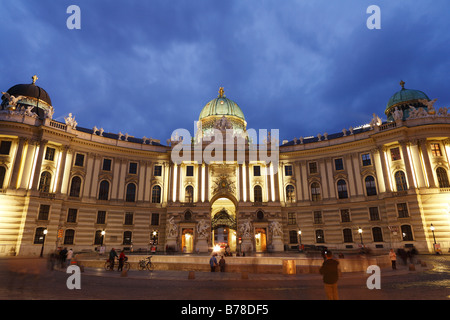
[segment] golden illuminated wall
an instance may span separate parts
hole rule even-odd
[[[223,192],[236,202],[238,224],[247,219],[252,219],[258,229],[265,229],[267,245],[272,241],[270,222],[277,221],[283,225],[283,243],[295,247],[297,240],[290,235],[302,230],[302,244],[318,244],[316,233],[320,229],[325,237],[324,245],[342,250],[351,245],[356,250],[360,242],[357,229],[362,227],[364,244],[372,248],[380,244],[385,249],[413,244],[421,251],[432,251],[434,240],[430,227],[432,223],[435,228],[435,237],[446,253],[450,245],[450,187],[439,186],[438,168],[449,172],[449,144],[450,122],[443,118],[439,124],[415,119],[396,126],[384,127],[334,139],[306,144],[299,143],[280,147],[280,163],[268,165],[259,162],[231,163],[226,170],[229,184]],[[73,129],[53,121],[42,122],[1,112],[0,139],[13,142],[9,154],[0,156],[0,165],[6,169],[0,196],[0,254],[5,255],[12,250],[22,255],[39,254],[42,245],[33,244],[36,228],[43,227],[49,229],[45,244],[46,253],[63,244],[66,230],[75,230],[73,246],[75,250],[93,250],[95,231],[106,230],[105,245],[123,247],[123,232],[132,232],[133,248],[147,248],[153,231],[158,232],[159,250],[164,250],[168,233],[168,219],[174,216],[180,232],[184,229],[195,229],[198,220],[211,218],[211,202],[219,197],[215,189],[217,180],[221,175],[219,166],[195,162],[176,165],[170,161],[171,147],[154,146],[107,138]],[[41,174],[46,170],[51,176],[48,192],[38,191]],[[104,179],[110,183],[108,200],[98,200],[100,184]],[[399,170],[404,172],[408,189],[399,191],[394,177]],[[74,197],[69,194],[73,177],[81,177],[80,196]],[[136,197],[134,202],[126,202],[126,188],[129,183],[136,184]],[[364,179],[373,175],[377,195],[368,195]],[[40,221],[37,217],[42,204],[50,206],[49,220]],[[339,199],[338,180],[346,181],[348,199]],[[407,225],[412,229],[412,240],[403,240],[399,227]],[[257,184],[262,187],[262,203],[254,203],[254,188]],[[319,183],[320,200],[314,202],[311,190],[312,183]],[[160,202],[152,202],[152,191],[155,186],[161,187]],[[381,228],[383,241],[375,243],[372,232],[373,228]],[[186,203],[186,186],[193,186],[193,204]],[[398,205],[405,203],[409,216],[399,218]],[[76,222],[68,222],[69,209],[77,209]],[[352,230],[352,242],[345,242],[343,236],[344,229]],[[106,222],[97,224],[98,211],[106,211]],[[371,219],[369,208],[378,208],[379,220]],[[342,221],[341,210],[349,210],[350,221]],[[103,170],[104,158],[112,161],[111,170]],[[80,167],[74,164],[78,153],[85,157]],[[55,149],[52,160],[46,158],[47,147]],[[132,224],[124,223],[127,211],[133,214]],[[130,162],[137,163],[137,173],[129,173]],[[254,165],[261,166],[261,176],[253,176]],[[392,158],[391,150],[397,148],[401,157],[396,160]],[[342,158],[343,170],[337,170],[334,161]],[[370,155],[371,165],[364,165],[362,155]],[[189,209],[192,213],[192,219],[186,222],[184,214]],[[193,176],[187,176],[185,168],[193,165]],[[315,220],[314,211],[321,211],[321,221]],[[265,214],[261,221],[255,216],[259,210]],[[315,163],[316,172],[311,172],[310,163]],[[160,174],[155,175],[155,166],[160,167]],[[158,217],[157,224],[152,224],[152,217]],[[58,230],[63,230],[62,238],[58,238]],[[198,240],[194,231],[193,244]],[[293,190],[288,193],[287,186],[292,186]]]

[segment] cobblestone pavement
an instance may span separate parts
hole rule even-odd
[[[188,279],[188,271],[142,271],[130,270],[124,278],[120,272],[90,268],[86,268],[81,274],[81,289],[69,290],[66,283],[71,274],[67,274],[64,270],[49,271],[43,259],[27,260],[26,266],[13,259],[0,259],[0,299],[5,300],[175,300],[184,305],[190,301],[198,303],[202,301],[250,301],[257,302],[274,300],[283,301],[314,300],[326,300],[321,277],[317,274],[284,275],[280,274],[248,274],[248,279],[242,279],[241,273],[226,273],[194,272],[195,279]],[[400,263],[398,270],[381,269],[381,289],[368,289],[366,283],[370,273],[344,273],[339,281],[339,294],[341,300],[450,300],[450,255],[440,256],[425,255],[417,257],[426,263],[426,268],[415,264],[415,271],[410,271],[408,267]],[[295,308],[294,303],[290,307]]]

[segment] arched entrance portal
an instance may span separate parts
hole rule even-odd
[[[236,252],[236,232],[237,228],[236,213],[236,208],[234,202],[227,198],[223,197],[214,201],[211,207],[211,223],[212,241],[213,247],[220,246],[222,249],[229,248],[230,252]]]

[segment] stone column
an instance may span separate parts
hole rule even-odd
[[[65,171],[67,155],[69,148],[68,144],[67,146],[66,144],[64,147],[63,145],[63,150],[61,156],[61,161],[58,174],[60,176],[56,177],[57,179],[57,183],[55,193],[61,193],[62,185],[63,180]]]
[[[413,175],[411,162],[408,151],[407,146],[408,142],[404,141],[400,142],[402,150],[403,155],[403,159],[407,175],[408,181],[408,189],[412,189],[415,188],[414,177]]]
[[[34,170],[33,181],[31,189],[33,190],[37,190],[39,185],[40,176],[43,159],[45,148],[48,141],[49,140],[41,140],[40,142],[38,156],[37,154],[37,159],[36,164]]]
[[[419,141],[423,158],[427,175],[428,180],[429,184],[429,187],[434,188],[436,187],[436,185],[431,165],[427,149],[426,139],[423,139]]]
[[[12,173],[9,188],[13,189],[17,189],[18,185],[18,179],[21,167],[23,153],[24,145],[27,141],[27,139],[20,137],[19,138],[19,142],[14,162],[12,170]]]

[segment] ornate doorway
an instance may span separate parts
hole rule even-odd
[[[227,198],[219,198],[212,204],[211,211],[211,221],[212,243],[213,247],[217,248],[217,246],[224,250],[229,248],[230,252],[236,252],[236,231],[237,227],[236,214],[236,210],[235,206],[233,202]]]

